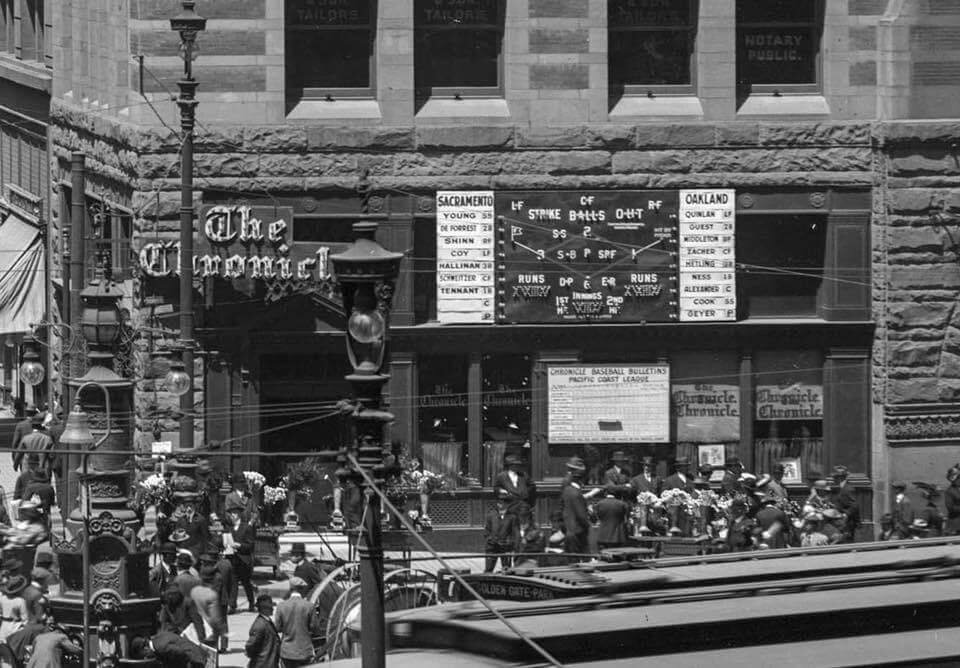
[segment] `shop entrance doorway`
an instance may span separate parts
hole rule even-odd
[[[261,449],[266,453],[303,453],[294,455],[261,456],[258,469],[266,478],[268,485],[275,486],[280,477],[291,473],[302,480],[304,470],[313,476],[309,494],[297,495],[294,506],[304,530],[310,531],[328,523],[332,509],[332,497],[336,466],[335,462],[321,461],[311,458],[315,452],[338,449],[348,436],[347,426],[336,410],[336,402],[351,396],[351,386],[343,379],[350,369],[344,354],[300,353],[263,355],[260,359],[261,379],[261,404],[260,413]],[[282,501],[266,511],[271,523],[280,523],[287,504]]]

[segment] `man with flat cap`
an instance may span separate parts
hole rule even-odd
[[[853,542],[855,538],[855,533],[860,524],[860,510],[853,487],[849,480],[849,473],[847,467],[839,465],[834,467],[832,472],[834,483],[832,495],[832,505],[843,514],[845,518],[841,528],[843,535],[842,542]]]
[[[523,469],[523,459],[516,454],[510,454],[505,457],[504,462],[507,468],[496,476],[493,485],[493,491],[496,499],[504,499],[506,504],[506,512],[515,516],[519,503],[527,503],[530,507],[534,506],[537,494],[535,484],[526,474]]]
[[[674,461],[674,473],[663,481],[662,490],[679,489],[688,493],[694,491],[693,483],[689,473],[689,469],[690,463],[688,458],[684,457],[680,457]]]
[[[642,492],[648,492],[659,497],[661,490],[662,481],[655,473],[653,457],[648,456],[644,456],[641,461],[641,471],[638,475],[633,477],[630,482],[634,496]]]
[[[589,552],[589,539],[590,523],[587,510],[587,505],[583,490],[583,479],[586,472],[586,466],[581,458],[574,456],[569,459],[566,464],[569,480],[564,486],[561,493],[565,538],[565,552],[576,555],[573,560],[583,559],[585,554]]]

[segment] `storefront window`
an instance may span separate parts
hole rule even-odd
[[[531,415],[531,357],[525,354],[508,355],[484,355],[481,364],[483,395],[482,394],[484,459],[483,468],[483,484],[490,485],[495,475],[503,469],[503,459],[506,454],[517,454],[529,462]]]
[[[740,216],[737,221],[736,255],[738,266],[738,279],[739,303],[743,317],[813,316],[817,313],[825,266],[827,220],[825,216]]]
[[[418,366],[418,417],[420,448],[426,469],[446,477],[451,484],[456,484],[468,471],[467,430],[468,408],[467,382],[468,374],[468,359],[464,356],[422,356]]]
[[[741,436],[741,409],[738,358],[735,353],[712,353],[682,352],[671,360],[671,406],[674,437],[677,443],[675,456],[688,458],[693,466],[709,464],[719,471],[731,457],[740,456],[739,448]]]
[[[809,478],[825,475],[823,439],[823,356],[817,351],[758,351],[755,356],[754,391],[754,461],[757,474],[770,473],[777,463],[783,463],[788,471],[796,471],[796,479],[785,478],[786,482],[808,483]]]
[[[646,94],[651,87],[664,86],[691,87],[696,19],[692,0],[609,0],[608,7],[609,43],[609,78],[612,91],[630,94]]]

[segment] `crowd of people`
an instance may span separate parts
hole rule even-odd
[[[777,464],[769,474],[758,476],[747,472],[739,458],[730,457],[721,471],[704,465],[691,474],[691,463],[683,457],[674,460],[671,474],[661,478],[651,457],[641,458],[637,472],[631,470],[631,461],[623,451],[614,452],[598,486],[585,483],[586,467],[581,457],[571,457],[566,463],[567,474],[562,484],[559,509],[551,515],[551,529],[542,531],[532,520],[530,509],[537,498],[536,486],[524,472],[522,459],[511,455],[505,459],[506,469],[495,478],[496,507],[488,512],[485,523],[486,571],[491,573],[497,566],[544,565],[595,558],[602,549],[644,545],[644,539],[659,535],[694,539],[704,544],[703,550],[713,552],[821,546],[855,542],[861,523],[860,505],[846,466],[834,466],[830,478],[812,475],[809,487],[801,494],[793,484],[791,494],[784,480],[785,468]],[[942,490],[926,482],[914,482],[917,493],[927,501],[922,509],[912,509],[905,482],[893,482],[892,510],[881,518],[879,540],[897,540],[937,536],[960,531],[960,463],[947,473],[950,485],[945,494],[946,518],[936,504]]]

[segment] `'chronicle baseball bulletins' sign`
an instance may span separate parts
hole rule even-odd
[[[216,205],[202,208],[200,218],[202,239],[196,250],[193,260],[193,274],[199,277],[221,277],[227,279],[274,279],[323,283],[331,279],[329,256],[347,245],[332,246],[304,243],[292,244],[290,238],[293,210],[289,207],[254,207],[243,205]],[[179,272],[180,242],[152,242],[144,245],[139,254],[140,267],[144,274],[153,277],[165,277]]]
[[[670,442],[669,379],[669,366],[665,364],[640,365],[557,365],[548,367],[548,439],[550,443],[625,443]]]
[[[677,320],[676,282],[677,278],[676,258],[678,191],[533,191],[496,193],[498,224],[498,321],[503,322],[584,322],[607,321],[636,322],[665,322]]]

